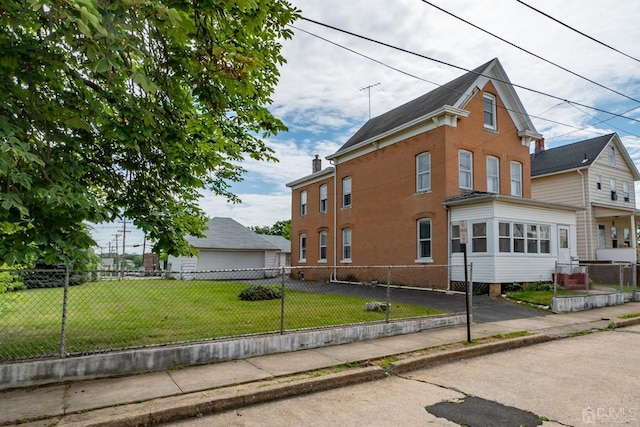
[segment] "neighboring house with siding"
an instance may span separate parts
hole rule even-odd
[[[207,223],[208,228],[203,238],[188,236],[187,241],[200,252],[197,257],[176,257],[170,256],[168,262],[170,272],[179,273],[184,278],[221,279],[251,279],[276,275],[280,268],[290,258],[290,245],[287,240],[278,236],[266,236],[257,234],[230,218],[215,217]],[[196,273],[216,270],[216,273]]]
[[[614,133],[550,149],[545,149],[543,140],[538,144],[535,151],[531,156],[531,189],[532,199],[561,202],[583,207],[582,211],[578,213],[577,230],[577,252],[581,261],[600,260],[636,262],[637,230],[640,213],[636,208],[635,182],[640,180],[639,172],[617,134]]]
[[[327,157],[333,166],[322,170],[319,158],[313,160],[312,174],[286,184],[292,191],[292,266],[446,265],[453,263],[462,264],[459,242],[461,221],[468,221],[468,251],[474,266],[474,281],[488,283],[551,280],[555,264],[564,253],[559,250],[561,236],[575,240],[576,232],[575,206],[531,201],[529,146],[541,137],[534,127],[499,61],[494,59],[431,92],[368,121],[335,153]],[[568,253],[569,260],[577,254]]]

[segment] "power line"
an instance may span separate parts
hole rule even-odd
[[[534,57],[582,79],[609,91],[636,102],[640,103],[640,100],[639,100],[586,77],[554,62],[521,47],[503,38],[468,21],[442,8],[441,8],[426,0],[421,0],[422,2],[435,8],[491,36]]]
[[[445,87],[449,90],[463,95],[463,92],[432,81],[392,66],[388,64],[333,41],[311,32],[292,25],[288,25],[292,28],[331,44],[335,46],[362,57],[366,59],[379,64],[392,70],[406,75],[412,78],[432,84],[438,87]],[[555,124],[575,129],[576,131],[585,130],[598,135],[606,135],[605,131],[600,133],[580,127],[542,117],[541,115],[548,111],[548,110],[538,115],[527,114],[529,117]],[[498,108],[502,108],[506,111],[518,112],[501,105],[497,105]],[[563,100],[563,101],[551,108],[554,108],[567,102]],[[626,111],[629,112],[640,107],[634,107],[633,109]],[[635,135],[625,130],[624,132],[635,136]],[[611,119],[606,119],[606,121]]]
[[[507,81],[491,76],[486,76],[481,73],[441,60],[424,55],[361,35],[349,31],[302,16],[301,19],[311,23],[373,43],[434,62],[469,73],[473,73],[477,75],[491,78],[499,82],[503,83],[537,94],[561,101],[573,104],[609,115],[640,123],[640,119],[637,119],[612,112],[596,107],[569,100],[558,96]],[[374,61],[393,69],[395,68],[387,65],[375,59]],[[343,46],[333,42],[330,43],[344,48]],[[368,58],[365,54],[356,53],[359,55]],[[344,49],[354,52],[356,52],[349,48]],[[314,36],[312,32],[304,31]],[[315,36],[321,39],[327,40],[319,36]],[[405,74],[416,77],[408,73],[403,72]],[[424,79],[420,78],[420,80],[429,81]],[[295,29],[297,27],[290,26]],[[441,85],[434,83],[439,86]]]
[[[635,61],[640,62],[640,59],[634,57],[611,46],[581,31],[576,29],[565,23],[534,7],[520,0],[515,0],[525,6],[565,27],[595,42],[616,52]]]

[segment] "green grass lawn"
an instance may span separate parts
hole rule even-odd
[[[553,290],[543,291],[538,291],[533,290],[529,291],[522,291],[508,292],[507,297],[512,300],[521,301],[537,305],[550,306],[554,294]],[[558,291],[558,297],[567,296],[585,295],[585,291],[567,291],[562,290]]]
[[[507,297],[513,300],[527,302],[532,304],[550,306],[553,295],[553,290],[544,291],[538,290],[530,290],[526,291],[516,291],[507,293]],[[617,285],[606,285],[594,284],[590,286],[590,291],[611,292],[619,292],[621,286]],[[585,295],[585,291],[572,291],[558,290],[557,297],[576,296]],[[624,287],[623,292],[628,293],[632,293],[633,289],[629,287]]]
[[[279,331],[280,326],[281,300],[257,301],[240,301],[237,296],[248,284],[205,281],[150,280],[100,281],[69,288],[65,350],[70,353],[185,341]],[[19,300],[13,303],[9,312],[0,316],[0,360],[21,357],[55,354],[59,352],[63,294],[62,288],[21,291]],[[385,320],[385,313],[364,310],[367,300],[353,297],[286,290],[283,327],[289,330]],[[442,311],[421,306],[391,302],[390,317],[395,319],[443,314]]]

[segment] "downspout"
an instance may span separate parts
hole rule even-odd
[[[333,281],[337,280],[337,163],[332,159],[328,161],[334,166],[333,187],[333,245]]]
[[[451,289],[452,274],[451,269],[452,262],[451,243],[451,212],[446,204],[444,207],[447,213],[447,250],[448,268],[447,267],[448,274],[447,291],[448,293]]]
[[[585,178],[583,173],[579,169],[575,171],[580,175],[581,179],[582,199],[583,206],[585,209],[583,212],[583,219],[585,230],[585,245],[586,255],[587,259],[592,258],[591,253],[592,228],[591,215],[590,208],[588,213],[587,210],[586,196],[585,185]]]

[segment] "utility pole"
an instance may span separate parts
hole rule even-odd
[[[126,239],[126,233],[131,231],[127,230],[126,229],[126,223],[127,225],[126,217],[123,216],[123,221],[121,221],[123,225],[122,236],[122,258],[121,269],[124,276],[124,274],[126,259],[126,247],[125,243]]]
[[[360,91],[366,90],[368,91],[368,95],[369,113],[369,119],[371,119],[371,88],[377,86],[381,84],[380,82],[374,84],[366,86],[360,89]]]
[[[114,266],[117,272],[118,269],[119,271],[119,266],[117,265],[118,255],[118,239],[120,236],[119,232],[115,234],[112,235],[115,237],[115,252],[114,261],[115,265]]]

